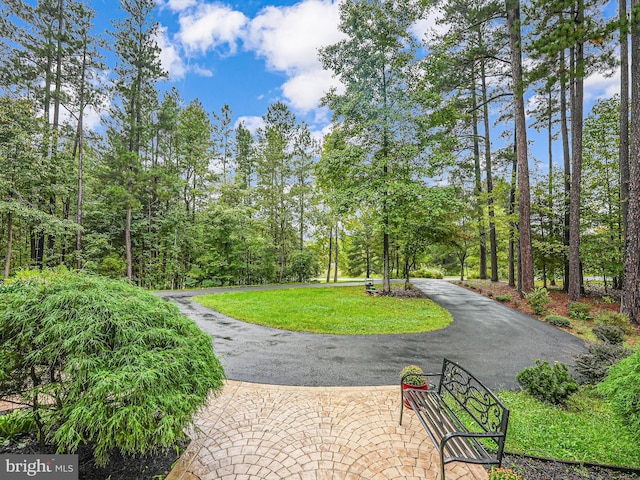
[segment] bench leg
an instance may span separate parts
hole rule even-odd
[[[400,395],[401,403],[401,407],[400,414],[399,425],[402,425],[403,413],[404,402],[402,384],[401,387],[401,397]]]
[[[445,480],[445,471],[444,454],[442,450],[440,450],[440,461],[441,471],[440,480]]]

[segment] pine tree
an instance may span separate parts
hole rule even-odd
[[[121,0],[121,8],[125,14],[124,18],[114,22],[114,48],[117,60],[113,90],[117,102],[113,106],[111,112],[112,123],[109,127],[108,136],[111,147],[111,171],[119,177],[116,181],[123,187],[124,233],[126,261],[126,274],[129,281],[134,281],[134,264],[132,230],[134,211],[138,201],[137,197],[145,156],[151,157],[149,143],[153,122],[152,114],[156,109],[157,100],[156,83],[166,76],[161,67],[159,56],[160,50],[156,41],[159,26],[153,19],[152,13],[156,3],[152,0]]]

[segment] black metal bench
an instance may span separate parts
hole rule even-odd
[[[501,466],[508,423],[509,411],[495,395],[469,372],[457,364],[445,358],[443,364],[441,373],[421,373],[429,380],[434,377],[437,381],[429,382],[429,390],[402,389],[401,402],[400,423],[401,425],[405,400],[411,406],[430,438],[440,454],[441,480],[445,479],[445,464],[455,462]]]

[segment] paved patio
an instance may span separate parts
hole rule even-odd
[[[258,384],[228,380],[222,394],[212,399],[196,418],[196,432],[192,434],[193,441],[166,480],[321,479],[343,480],[360,479],[437,479],[439,474],[439,457],[415,416],[410,413],[406,415],[402,426],[398,426],[400,386],[354,387],[301,387]],[[447,465],[447,480],[487,480],[487,474],[483,467],[456,463]]]

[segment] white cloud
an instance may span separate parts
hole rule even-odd
[[[319,100],[331,86],[335,86],[337,82],[329,72],[323,70],[318,57],[318,48],[338,42],[344,36],[338,31],[339,15],[339,1],[323,0],[306,0],[290,7],[267,7],[250,23],[245,43],[246,48],[252,50],[265,59],[268,69],[284,72],[289,78],[282,86],[283,95],[295,111],[306,113],[319,107]]]
[[[317,68],[294,75],[282,85],[283,94],[294,110],[304,113],[308,112],[319,107],[320,100],[331,86],[340,87],[339,82],[333,78],[331,72]]]
[[[449,29],[448,25],[441,23],[444,13],[439,9],[430,9],[426,17],[417,21],[413,26],[412,31],[413,35],[419,40],[423,40],[434,33],[441,34],[445,33]]]
[[[183,78],[187,69],[179,52],[179,47],[171,42],[167,34],[167,27],[159,27],[158,34],[156,41],[161,50],[160,55],[161,64],[164,70],[168,72],[169,77],[174,80]]]
[[[208,78],[213,77],[214,73],[211,69],[208,69],[203,67],[199,65],[194,65],[190,66],[189,71],[194,73],[203,77],[207,77]]]
[[[614,74],[608,77],[602,73],[596,73],[584,79],[584,83],[585,101],[595,100],[599,98],[609,98],[620,92],[620,70],[618,67]]]
[[[256,133],[258,129],[264,127],[264,121],[262,117],[258,116],[243,116],[239,117],[235,124],[236,128],[240,123],[244,123],[245,128],[247,128],[252,134]]]
[[[236,52],[238,40],[242,37],[248,18],[242,13],[222,4],[208,4],[202,3],[193,8],[182,10],[179,20],[180,30],[176,36],[181,42],[187,51],[196,51],[203,53],[221,46],[227,46],[231,54]]]
[[[167,7],[173,11],[177,12],[185,10],[196,5],[198,0],[167,0],[160,5],[163,7]]]
[[[339,20],[338,2],[333,2],[329,0],[306,0],[290,7],[267,7],[251,22],[246,43],[247,47],[255,50],[258,54],[266,59],[269,68],[290,73],[296,71],[314,69],[319,63],[317,55],[319,47],[334,43],[341,39],[342,35],[337,28]]]
[[[344,35],[338,31],[340,0],[304,0],[291,6],[281,7],[270,6],[263,9],[252,19],[247,18],[244,14],[220,2],[208,3],[204,0],[159,0],[161,7],[176,13],[180,30],[170,39],[163,31],[163,65],[170,73],[172,78],[179,78],[190,72],[207,76],[212,74],[201,62],[211,50],[222,50],[231,55],[236,53],[241,42],[245,51],[254,53],[265,61],[268,70],[285,73],[286,78],[282,86],[282,98],[298,113],[306,114],[320,108],[319,100],[330,88],[338,83],[329,72],[323,70],[318,57],[318,48],[338,42]],[[199,66],[192,66],[184,58],[200,61]]]

